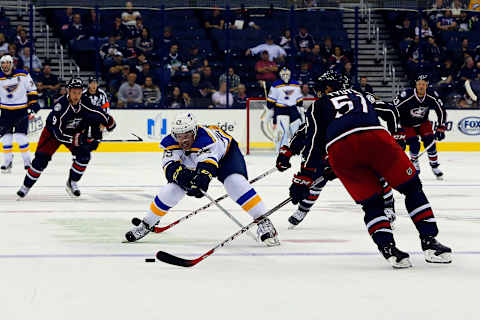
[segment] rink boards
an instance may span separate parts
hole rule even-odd
[[[117,127],[114,132],[106,134],[104,139],[97,151],[102,152],[153,152],[160,151],[159,143],[164,136],[170,132],[170,128],[176,115],[187,110],[167,110],[110,110],[117,122]],[[268,149],[273,148],[273,144],[262,127],[261,121],[262,109],[251,109],[248,115],[246,109],[239,109],[199,110],[190,110],[195,114],[200,124],[209,125],[216,125],[235,138],[244,149],[248,141],[251,150]],[[439,151],[480,151],[480,110],[448,110],[446,139],[438,144]],[[29,138],[31,142],[31,150],[34,151],[47,117],[50,110],[41,110],[34,121],[31,121],[29,129]],[[429,118],[435,122],[436,114],[432,111]],[[18,146],[14,144],[14,151],[18,151]],[[68,151],[63,146],[59,151]]]

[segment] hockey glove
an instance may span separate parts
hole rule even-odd
[[[28,107],[29,112],[30,114],[33,113],[38,113],[39,109],[40,111],[40,106],[39,104],[35,102],[35,103],[30,104]]]
[[[276,165],[277,169],[281,172],[285,171],[291,167],[290,160],[292,153],[289,148],[289,147],[284,145],[279,149],[279,153],[276,160]]]
[[[292,204],[296,204],[303,200],[307,198],[309,194],[309,191],[313,183],[313,170],[309,169],[302,168],[300,172],[295,175],[292,180],[292,183],[289,190],[290,192],[290,196],[292,199]]]
[[[328,165],[327,164],[324,168],[324,172],[323,173],[324,179],[328,180],[326,181],[331,181],[337,178],[336,174],[335,173],[332,168]]]
[[[406,134],[404,129],[402,128],[400,128],[392,134],[393,137],[402,149],[403,150],[407,149],[406,148]]]
[[[446,127],[445,125],[439,125],[436,130],[435,135],[435,139],[439,141],[445,139],[445,135]]]
[[[107,124],[106,128],[108,132],[109,132],[113,131],[116,127],[116,123],[113,117],[111,116],[109,116],[108,124]]]
[[[200,191],[206,192],[208,189],[209,184],[212,178],[212,175],[208,170],[204,169],[200,169],[199,171],[198,169],[196,174],[191,182],[190,190],[187,193],[187,195],[192,196],[199,198],[203,197],[203,193]]]
[[[72,141],[72,145],[75,147],[83,146],[84,145],[88,143],[91,143],[95,140],[93,139],[88,137],[86,132],[80,132],[82,133],[78,133],[74,134]]]
[[[183,189],[185,190],[189,190],[191,186],[192,181],[195,175],[195,172],[191,170],[180,164],[174,172],[172,178],[173,181]]]

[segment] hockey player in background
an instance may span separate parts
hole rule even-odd
[[[247,170],[244,158],[238,147],[238,143],[229,135],[219,128],[214,126],[208,127],[198,125],[193,115],[189,112],[180,114],[175,118],[171,133],[162,140],[160,144],[164,151],[162,166],[168,183],[162,187],[152,202],[147,214],[140,225],[134,227],[126,233],[126,239],[130,242],[136,241],[148,234],[164,215],[186,195],[201,198],[206,191],[213,177],[222,182],[229,196],[239,205],[254,219],[259,217],[267,212],[265,204],[247,180]],[[258,225],[257,234],[261,241],[268,246],[280,245],[276,230],[269,219],[263,219]]]
[[[403,91],[398,97],[394,99],[394,104],[397,108],[400,114],[400,122],[405,131],[406,137],[406,141],[410,150],[410,157],[418,173],[420,172],[420,166],[418,158],[420,148],[419,135],[425,148],[431,145],[427,152],[430,165],[434,174],[439,180],[443,180],[443,173],[439,168],[438,156],[436,147],[435,140],[441,141],[445,138],[446,124],[445,126],[447,115],[443,103],[437,92],[432,89],[428,88],[428,75],[421,74],[417,77],[415,88]],[[438,118],[438,124],[434,134],[432,128],[432,124],[429,120],[429,110],[434,109]]]
[[[66,190],[69,195],[73,197],[80,197],[80,191],[77,184],[86,169],[91,157],[91,152],[96,149],[102,137],[103,130],[112,131],[116,125],[113,117],[105,113],[102,109],[92,105],[88,99],[82,96],[83,86],[83,81],[79,78],[72,78],[67,85],[67,94],[59,99],[48,116],[46,121],[46,125],[41,134],[32,164],[27,171],[23,184],[17,193],[20,198],[24,198],[31,188],[36,182],[45,168],[46,168],[52,156],[62,144],[68,148],[73,156],[73,160],[66,186]]]
[[[299,172],[295,174],[290,189],[290,195],[294,204],[307,198],[314,181],[316,169],[327,153],[331,167],[354,200],[361,205],[365,214],[364,221],[373,240],[384,257],[396,268],[407,268],[412,266],[408,254],[399,250],[396,246],[390,224],[384,212],[384,201],[382,197],[382,189],[379,183],[380,175],[395,189],[405,195],[405,204],[408,212],[420,235],[421,244],[427,263],[451,263],[451,249],[439,243],[436,239],[438,230],[432,209],[422,189],[422,185],[415,168],[393,137],[381,126],[371,102],[360,93],[350,89],[342,90],[343,83],[340,75],[333,71],[329,71],[318,78],[323,85],[323,96],[310,107],[306,115],[306,157]]]
[[[298,129],[303,121],[303,97],[300,84],[297,81],[291,80],[291,74],[290,70],[284,67],[279,71],[280,80],[275,81],[271,87],[267,99],[267,106],[268,112],[267,119],[273,118],[274,138],[275,146],[277,154],[280,147],[287,144],[289,140]]]
[[[106,112],[108,113],[110,106],[107,95],[103,90],[98,87],[98,81],[96,77],[92,76],[88,78],[88,86],[83,92],[83,96],[90,100],[91,104],[102,109]]]
[[[3,146],[4,156],[4,161],[1,167],[1,172],[6,173],[11,172],[13,157],[12,149],[14,139],[18,144],[23,158],[25,170],[29,168],[31,163],[31,158],[29,150],[29,142],[27,136],[29,118],[40,109],[38,102],[38,96],[37,89],[31,77],[25,70],[13,69],[13,58],[9,55],[5,55],[0,58],[1,73],[0,71],[0,135]]]
[[[320,193],[327,182],[336,178],[327,160],[319,161],[314,180],[323,175],[323,181],[312,187],[307,198],[299,202],[298,208],[295,213],[288,218],[291,225],[290,229],[296,227],[305,217],[315,202],[318,198]],[[306,138],[306,123],[304,123],[295,134],[288,144],[281,147],[276,162],[277,169],[282,172],[291,167],[290,162],[290,158],[294,155],[302,155],[303,160],[307,156],[305,148]],[[399,116],[395,107],[380,100],[376,99],[374,95],[366,93],[365,96],[372,104],[379,117],[387,123],[387,127],[390,133],[399,140],[396,141],[401,145],[404,144],[404,137],[399,131]],[[385,210],[384,211],[392,226],[396,218],[394,204],[393,191],[389,184],[382,178],[378,179],[382,187]],[[343,81],[343,85],[342,89],[351,89],[351,84],[348,78],[342,76]],[[317,88],[319,91],[323,88]]]

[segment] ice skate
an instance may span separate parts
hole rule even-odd
[[[422,249],[424,253],[426,262],[433,263],[452,263],[452,256],[451,258],[452,251],[450,248],[445,246],[440,243],[433,237],[426,237],[421,239],[421,243]]]
[[[267,218],[265,219],[264,219],[258,223],[257,235],[260,240],[267,246],[275,246],[280,245],[280,243],[277,237],[277,232],[271,221]]]
[[[126,238],[128,242],[134,242],[141,239],[147,235],[151,231],[151,227],[145,222],[144,223],[143,219],[139,225],[134,227],[129,231],[125,234],[125,238]]]
[[[304,212],[300,210],[297,210],[295,213],[288,218],[290,225],[288,228],[289,229],[294,229],[299,223],[303,221],[303,220],[307,214],[307,212]]]
[[[1,167],[1,171],[4,175],[5,174],[11,173],[12,165],[12,163],[14,161],[9,162],[8,164],[4,163]]]
[[[27,170],[29,169],[31,165],[31,161],[24,161],[24,169]]]
[[[23,199],[28,193],[30,189],[25,186],[23,184],[17,192],[18,199],[17,200]]]
[[[390,243],[385,246],[379,248],[380,251],[385,258],[386,260],[390,262],[393,268],[398,269],[408,268],[412,267],[412,264],[409,258],[409,254],[401,251],[392,243]]]
[[[81,194],[81,193],[78,187],[77,183],[69,179],[66,184],[66,190],[67,192],[71,197],[76,198],[80,196]]]
[[[438,167],[438,166],[436,167],[432,167],[432,170],[438,181],[439,180],[443,180],[443,173]]]

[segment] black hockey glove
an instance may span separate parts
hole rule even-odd
[[[292,183],[289,189],[293,204],[296,204],[308,197],[310,189],[313,184],[313,176],[314,172],[312,169],[302,168],[300,172],[294,175],[293,180],[292,178]]]
[[[79,147],[84,145],[88,143],[90,143],[94,141],[94,139],[90,138],[88,138],[88,136],[86,132],[80,132],[82,133],[78,133],[74,134],[72,142],[72,145],[75,147]]]
[[[40,105],[37,103],[33,103],[29,105],[28,108],[30,114],[33,113],[38,113],[38,112],[40,109]]]
[[[330,166],[331,165],[326,165],[324,168],[323,175],[324,179],[328,180],[326,181],[331,181],[337,178],[336,174]]]
[[[196,173],[191,183],[190,189],[187,193],[187,195],[197,197],[195,198],[200,198],[204,196],[202,192],[201,191],[205,192],[208,190],[209,184],[212,178],[212,174],[207,170],[205,169],[201,169],[196,171]]]
[[[402,149],[403,150],[407,149],[406,148],[406,134],[404,129],[402,128],[401,128],[391,134],[393,137]]]
[[[109,132],[113,131],[116,127],[116,123],[113,117],[111,116],[109,116],[108,124],[107,124],[106,128],[108,132]]]
[[[284,145],[280,148],[279,153],[276,160],[276,168],[281,172],[285,171],[291,167],[290,160],[292,153],[289,148],[289,147]]]
[[[435,135],[435,139],[439,141],[445,139],[445,135],[446,127],[445,125],[439,125],[436,130]]]
[[[174,172],[172,178],[173,181],[183,189],[185,190],[189,190],[191,188],[191,184],[193,179],[195,175],[195,172],[191,170],[180,164]]]

